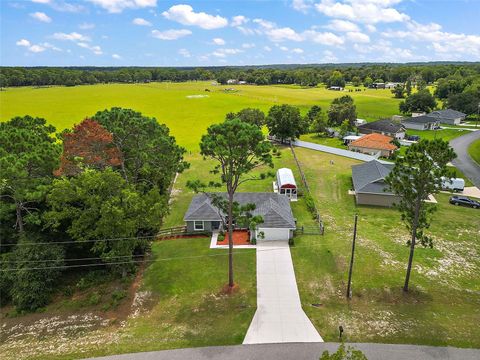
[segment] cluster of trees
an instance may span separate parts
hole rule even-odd
[[[278,84],[296,84],[304,86],[315,86],[321,83],[338,86],[344,86],[346,82],[351,82],[356,86],[363,85],[367,86],[374,82],[383,82],[387,81],[402,82],[409,80],[416,82],[432,83],[451,74],[457,74],[464,78],[480,75],[480,65],[476,63],[460,63],[456,64],[434,63],[425,64],[351,64],[329,65],[286,65],[255,67],[219,67],[197,68],[140,68],[136,67],[116,68],[75,67],[69,68],[36,68],[4,67],[0,68],[0,87],[15,86],[73,85],[116,82],[125,83],[156,81],[172,81],[176,82],[194,80],[216,80],[222,84],[226,84],[228,79],[234,79],[257,85]]]
[[[148,247],[149,241],[160,227],[162,218],[168,210],[168,189],[175,174],[189,166],[183,159],[184,149],[178,146],[165,125],[130,109],[112,108],[97,113],[91,118],[60,134],[43,119],[28,116],[15,118],[0,124],[0,166],[2,170],[0,186],[0,235],[2,242],[0,249],[0,302],[12,301],[18,310],[33,310],[46,304],[59,276],[73,267],[81,266],[87,268],[106,267],[113,273],[123,277],[135,269],[135,265]]]

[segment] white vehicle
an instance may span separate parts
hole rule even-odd
[[[460,178],[452,178],[450,179],[446,178],[442,178],[442,187],[444,190],[463,191],[465,186],[465,182],[464,179]]]

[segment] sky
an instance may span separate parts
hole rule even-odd
[[[0,0],[0,66],[198,66],[367,62],[480,61],[480,0],[212,0],[208,1],[120,0]]]

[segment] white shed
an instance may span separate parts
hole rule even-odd
[[[297,187],[293,173],[291,169],[287,168],[282,168],[277,171],[277,188],[279,193],[285,195],[293,201],[297,201]]]

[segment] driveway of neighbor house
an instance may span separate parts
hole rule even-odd
[[[302,309],[288,242],[284,241],[263,241],[257,243],[257,309],[246,335],[243,344],[279,343],[289,342],[324,342],[321,337]]]

